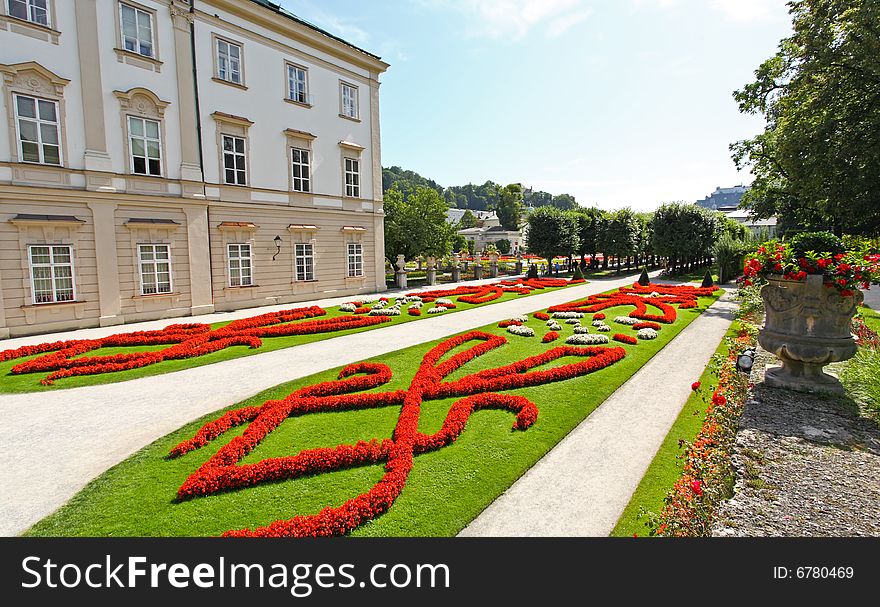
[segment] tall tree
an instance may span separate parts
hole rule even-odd
[[[600,243],[600,238],[602,230],[602,223],[604,222],[606,214],[597,207],[591,207],[587,208],[579,208],[576,212],[576,216],[578,224],[578,229],[579,245],[576,253],[581,256],[583,262],[586,256],[590,256],[592,261],[597,255],[601,248]]]
[[[794,29],[793,35],[781,42],[778,52],[758,68],[755,81],[734,94],[742,112],[766,117],[765,132],[730,146],[738,168],[750,168],[756,179],[743,202],[759,217],[781,216],[784,222],[812,228],[828,227],[839,233],[880,234],[880,189],[877,180],[880,168],[880,2],[874,0],[794,0],[789,3]]]
[[[496,201],[493,206],[501,225],[505,230],[512,231],[518,231],[520,226],[520,219],[522,212],[522,208],[523,190],[521,185],[517,184],[511,184],[499,189]]]
[[[463,214],[458,224],[457,229],[465,229],[477,227],[478,221],[474,213],[467,209]]]
[[[575,252],[578,246],[578,224],[572,214],[565,213],[553,207],[542,207],[529,214],[526,247],[529,251],[546,259],[550,265],[554,257],[561,255],[569,255]]]
[[[454,228],[446,222],[447,206],[438,192],[431,188],[419,186],[406,198],[398,188],[393,188],[386,193],[384,205],[385,213],[385,254],[387,259],[393,262],[398,254],[402,254],[408,259],[413,259],[421,255],[443,256],[449,252],[453,242]]]
[[[639,221],[631,208],[624,208],[610,214],[603,235],[602,249],[606,256],[611,255],[617,257],[617,270],[621,270],[621,258],[627,258],[636,254],[640,229]]]
[[[569,194],[562,194],[553,196],[551,203],[552,206],[561,210],[568,211],[577,209],[578,205],[575,198]]]

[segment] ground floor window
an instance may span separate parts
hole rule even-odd
[[[253,261],[251,244],[228,244],[229,286],[235,287],[253,286]]]
[[[314,265],[314,245],[309,242],[304,244],[295,244],[295,281],[311,281],[315,280]]]
[[[29,257],[30,263],[34,304],[68,302],[75,300],[72,247],[67,245],[37,245],[29,247]]]
[[[363,245],[360,243],[348,243],[347,247],[348,267],[348,277],[361,277],[364,275],[363,268]]]
[[[170,248],[169,244],[139,244],[138,249],[138,259],[141,282],[141,295],[172,293]]]

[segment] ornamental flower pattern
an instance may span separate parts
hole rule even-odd
[[[209,496],[223,491],[240,490],[268,482],[278,482],[360,466],[384,463],[385,474],[370,490],[336,507],[328,507],[313,515],[299,515],[258,528],[228,531],[225,536],[291,536],[295,537],[344,535],[387,511],[404,489],[416,455],[443,448],[456,440],[464,430],[472,412],[483,409],[502,409],[515,414],[514,430],[527,430],[538,420],[538,407],[526,398],[500,392],[582,377],[620,361],[627,355],[622,347],[558,347],[502,367],[480,371],[451,382],[443,380],[472,360],[508,343],[505,337],[475,330],[446,340],[427,353],[407,390],[362,393],[389,383],[393,371],[385,364],[369,362],[346,366],[337,380],[304,387],[281,400],[270,400],[258,407],[247,407],[228,412],[203,426],[192,438],[175,446],[168,456],[178,458],[210,443],[236,426],[247,425],[244,433],[231,439],[182,483],[177,496],[180,501]],[[322,411],[347,411],[390,406],[400,407],[399,417],[391,438],[376,438],[351,445],[305,450],[291,456],[266,459],[253,464],[239,463],[286,419]],[[423,402],[453,397],[459,398],[450,409],[440,430],[430,436],[417,430]],[[538,371],[533,370],[569,356],[582,360]],[[471,347],[442,360],[449,352],[475,341]]]

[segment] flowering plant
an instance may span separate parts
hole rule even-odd
[[[880,255],[867,250],[846,250],[842,241],[831,233],[800,234],[789,242],[772,241],[759,246],[755,254],[746,260],[744,270],[744,284],[751,285],[757,279],[766,279],[773,274],[789,280],[805,280],[808,275],[821,275],[826,286],[836,288],[843,297],[852,296],[859,288],[868,289],[871,284],[880,284]]]

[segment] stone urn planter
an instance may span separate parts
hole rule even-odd
[[[499,267],[498,263],[499,259],[499,254],[495,253],[491,253],[488,255],[490,263],[490,278],[497,278],[499,273]]]
[[[432,256],[428,256],[426,259],[426,274],[427,284],[433,286],[436,282],[436,257]]]
[[[838,379],[822,370],[829,363],[846,360],[854,356],[857,350],[855,338],[851,332],[851,321],[863,296],[859,290],[852,296],[841,296],[837,289],[825,287],[821,275],[810,275],[803,281],[789,280],[779,276],[769,276],[767,285],[761,291],[766,311],[765,327],[759,332],[758,339],[761,346],[778,357],[783,365],[766,370],[765,382],[768,386],[799,391],[840,393],[844,390]]]

